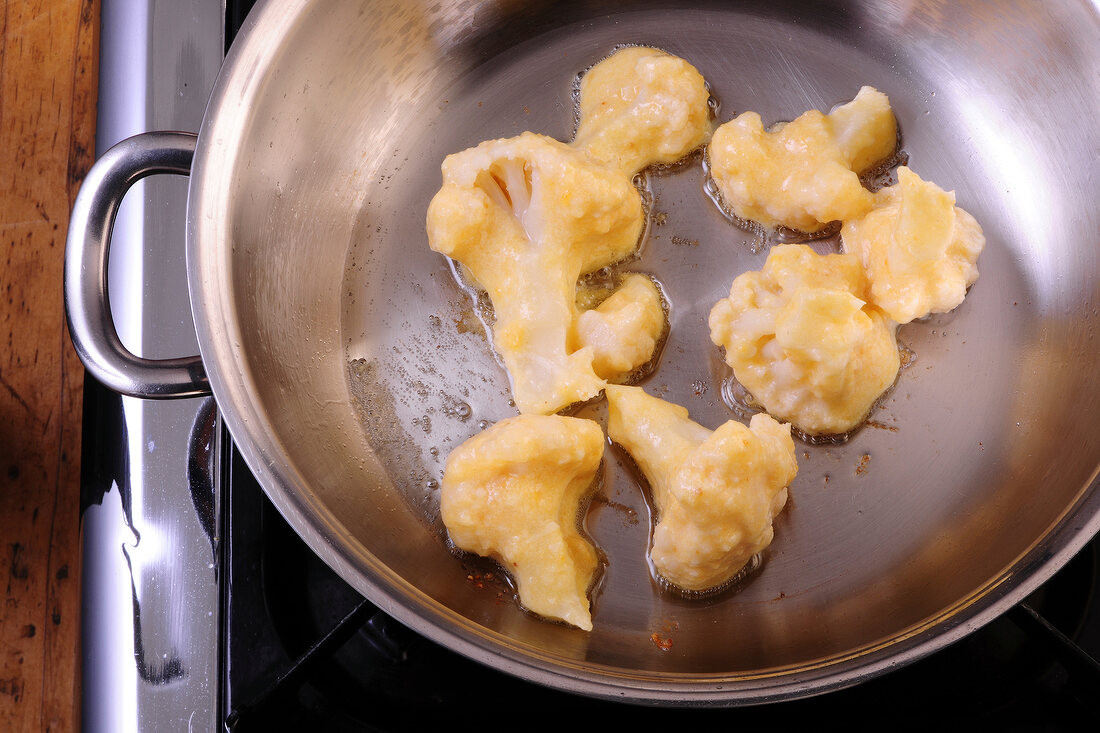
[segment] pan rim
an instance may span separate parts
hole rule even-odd
[[[266,433],[271,424],[261,405],[249,397],[257,392],[239,344],[239,325],[232,320],[232,284],[229,280],[230,235],[226,229],[230,174],[237,158],[234,126],[259,90],[265,60],[274,53],[271,37],[284,37],[310,3],[306,0],[261,0],[246,21],[220,72],[199,133],[189,189],[187,221],[187,272],[199,347],[219,409],[245,461],[274,505],[310,548],[344,580],[387,613],[428,638],[481,663],[546,686],[605,699],[656,705],[719,706],[765,703],[831,692],[859,683],[940,650],[995,619],[1043,584],[1100,532],[1100,466],[1057,520],[995,578],[935,616],[874,644],[828,659],[751,675],[656,674],[578,664],[535,649],[479,625],[425,595],[386,566],[346,531],[331,510],[296,488],[305,478],[279,470],[272,456],[277,447]]]

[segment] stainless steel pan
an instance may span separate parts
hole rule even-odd
[[[285,2],[260,3],[231,49],[197,139],[176,133],[139,137],[106,154],[91,174],[75,206],[66,281],[72,335],[92,375],[126,393],[170,397],[211,388],[234,438],[273,502],[316,552],[362,593],[409,626],[477,660],[537,682],[594,696],[667,704],[741,704],[802,696],[850,685],[941,648],[993,618],[1048,578],[1100,528],[1098,319],[1100,315],[1100,218],[1097,211],[1100,98],[1100,17],[1089,2],[660,3]],[[438,483],[448,451],[487,424],[512,414],[506,376],[492,354],[472,299],[426,242],[423,218],[444,156],[485,139],[534,130],[568,140],[573,130],[573,77],[622,43],[651,44],[689,59],[712,84],[722,122],[749,109],[771,122],[845,101],[867,83],[891,96],[911,168],[949,190],[983,224],[988,240],[978,282],[955,313],[902,327],[899,336],[915,357],[866,426],[845,443],[799,446],[800,471],[761,567],[745,585],[710,598],[686,599],[657,588],[645,560],[650,520],[644,495],[616,449],[607,450],[602,485],[585,526],[609,560],[594,599],[594,631],[588,634],[527,616],[488,567],[451,552],[438,517]],[[647,390],[686,405],[696,420],[711,427],[739,415],[723,397],[729,375],[706,335],[705,314],[739,271],[760,267],[766,252],[706,199],[700,165],[647,175],[655,217],[636,269],[656,274],[672,297],[672,333]],[[103,265],[113,208],[131,180],[156,171],[186,172],[191,153],[187,269],[202,358],[150,363],[124,352],[107,317]]]

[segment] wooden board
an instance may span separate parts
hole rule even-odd
[[[64,321],[62,280],[64,247],[69,214],[79,183],[93,161],[99,18],[99,0],[5,0],[0,15],[0,409],[0,580],[5,592],[0,611],[0,731],[65,731],[78,729],[79,677],[79,474],[82,368],[72,348]]]

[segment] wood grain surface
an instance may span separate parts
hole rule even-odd
[[[64,321],[62,280],[64,247],[69,214],[81,179],[93,161],[99,13],[99,0],[5,0],[0,15],[0,316],[0,581],[6,589],[0,611],[0,731],[65,731],[78,729],[79,671],[79,475],[82,368],[72,348]]]

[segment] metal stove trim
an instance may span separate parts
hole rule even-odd
[[[83,731],[213,730],[218,720],[218,634],[219,612],[216,521],[218,498],[214,477],[218,469],[220,429],[211,399],[151,403],[129,398],[105,398],[88,400],[102,412],[85,418],[96,455],[88,456],[82,507],[82,674],[81,722]],[[192,0],[183,4],[166,0],[102,0],[97,154],[132,134],[159,129],[197,130],[224,55],[225,6],[222,0]],[[185,247],[186,181],[161,177],[140,182],[127,196],[116,219],[109,268],[111,309],[123,344],[141,356],[159,358],[198,353],[186,284]],[[120,427],[121,436],[96,435],[98,420]]]

